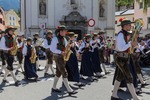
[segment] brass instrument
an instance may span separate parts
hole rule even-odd
[[[15,56],[18,50],[18,46],[16,41],[17,37],[15,35],[15,38],[13,42],[13,47],[11,51],[10,52],[11,55]]]
[[[31,59],[31,63],[34,64],[36,61],[37,56],[35,52],[34,47],[32,47],[30,61]]]
[[[36,47],[34,46],[33,46],[31,51],[31,55],[30,59],[32,64],[36,62],[36,60],[37,56],[34,48]],[[42,40],[39,44],[39,47],[43,42]]]
[[[71,47],[71,43],[70,40],[66,47],[65,52],[64,61],[68,61],[72,52],[70,49]]]
[[[133,42],[137,41],[136,35],[140,32],[144,24],[143,20],[142,19],[139,19],[135,20],[135,27],[133,36],[131,42]],[[131,47],[130,49],[130,53],[131,55],[134,51],[134,47]]]

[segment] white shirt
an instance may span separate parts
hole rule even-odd
[[[36,46],[41,46],[43,41],[41,40],[43,39],[37,39],[35,43],[34,42],[33,40],[33,45]]]
[[[24,45],[22,52],[23,56],[26,56],[27,54],[27,45]],[[35,54],[36,52],[36,50],[34,49]]]
[[[116,39],[116,50],[119,51],[126,51],[130,46],[131,48],[131,42],[128,42],[126,45],[126,42],[125,42],[123,33],[119,33]]]
[[[0,42],[1,46],[0,47],[2,50],[8,51],[10,48],[7,47],[5,43],[6,42],[5,37],[2,37],[1,41]]]
[[[50,44],[49,46],[48,43],[47,39],[44,39],[43,46],[46,50],[47,49],[50,48]]]
[[[85,48],[86,44],[86,42],[84,40],[79,48],[78,52],[81,53],[85,52],[83,51],[85,50],[82,51],[83,48]],[[90,51],[91,51],[91,50],[90,49]]]
[[[18,47],[19,48],[23,47],[24,43],[24,42],[21,41],[20,43],[17,41],[16,40]]]
[[[53,53],[57,54],[61,54],[62,51],[57,49],[57,44],[59,43],[57,37],[54,37],[51,42],[50,49]],[[67,46],[67,41],[64,37],[65,42],[65,46]]]

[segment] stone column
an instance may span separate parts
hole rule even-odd
[[[21,20],[20,18],[21,22],[21,27],[20,25],[21,29],[19,29],[23,32],[25,29],[25,0],[21,0],[20,2],[21,8]]]

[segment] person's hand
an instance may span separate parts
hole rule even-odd
[[[9,51],[13,50],[13,47],[12,47],[8,49],[10,50]]]
[[[86,45],[86,48],[90,46],[90,44],[88,42]]]
[[[61,53],[64,57],[66,54],[63,50]]]
[[[138,45],[138,42],[134,41],[136,42],[131,42],[131,44],[134,48],[135,47]]]

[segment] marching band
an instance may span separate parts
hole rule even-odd
[[[57,87],[57,83],[61,75],[63,79],[63,83],[67,90],[69,95],[78,93],[72,89],[69,84],[69,81],[77,82],[76,86],[82,87],[86,85],[79,80],[84,79],[85,75],[87,78],[86,80],[91,82],[96,81],[100,78],[110,73],[106,68],[105,62],[107,58],[107,62],[110,62],[110,57],[109,59],[110,52],[104,53],[108,50],[110,50],[110,46],[111,40],[106,40],[104,36],[104,32],[100,31],[99,33],[87,34],[84,37],[82,41],[77,39],[77,35],[73,32],[67,32],[67,28],[63,25],[56,28],[55,34],[50,30],[48,30],[45,39],[40,39],[38,32],[33,35],[33,39],[29,37],[25,40],[24,35],[21,31],[16,35],[14,34],[15,28],[10,27],[4,31],[0,32],[0,55],[2,62],[0,74],[4,74],[3,83],[7,83],[9,82],[6,78],[10,73],[15,82],[15,86],[17,86],[21,83],[17,80],[15,75],[19,75],[18,74],[20,68],[24,77],[24,78],[28,80],[32,79],[37,82],[39,76],[38,76],[36,72],[40,70],[39,55],[41,49],[46,55],[46,62],[45,66],[44,77],[54,77],[54,81],[52,89],[52,92],[61,92]],[[136,49],[134,53],[130,55],[135,69],[135,71],[143,87],[146,85],[146,82],[144,81],[139,63],[140,52],[144,49],[141,43],[137,47],[137,42],[129,42],[128,35],[127,31],[131,31],[129,26],[132,22],[128,20],[121,24],[122,30],[118,33],[118,37],[116,38],[116,42],[113,46],[115,45],[117,49],[113,49],[118,53],[114,53],[114,58],[116,66],[117,66],[116,71],[114,78],[114,87],[112,95],[110,100],[119,100],[121,99],[117,96],[117,92],[119,88],[121,81],[125,79],[129,90],[134,100],[138,100],[134,85],[131,71],[128,64],[129,53],[126,51],[132,46]],[[18,65],[16,69],[14,69],[13,63],[14,61],[14,56],[17,56],[18,61]],[[56,71],[54,71],[53,64],[54,60],[56,64]],[[51,70],[52,75],[48,73],[49,67]],[[81,66],[78,65],[81,60]],[[15,74],[14,75],[13,70],[15,70]],[[14,53],[11,52],[14,51]]]

